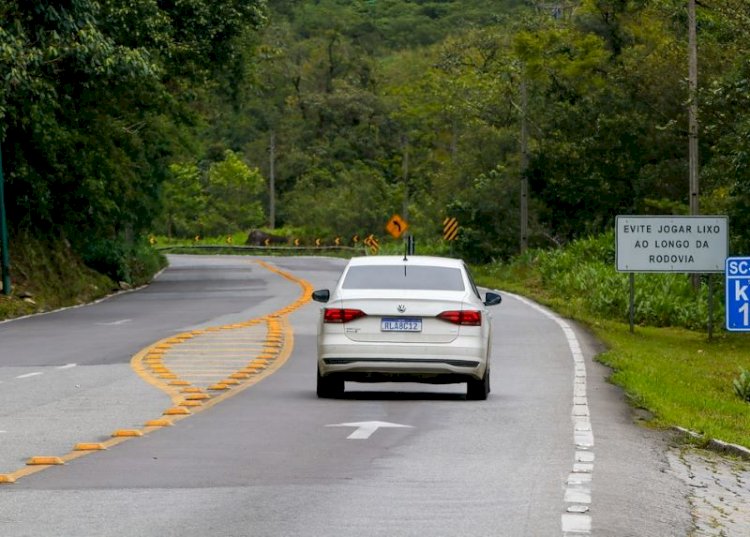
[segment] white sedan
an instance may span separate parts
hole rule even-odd
[[[467,399],[485,400],[490,390],[491,321],[486,307],[501,303],[501,295],[490,292],[482,299],[464,262],[457,259],[423,256],[374,256],[353,258],[346,266],[334,290],[316,290],[311,298],[326,305],[321,308],[318,329],[317,393],[319,397],[335,397],[343,394],[345,381],[372,382],[412,381],[438,384],[467,382]]]

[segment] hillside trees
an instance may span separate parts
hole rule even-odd
[[[529,134],[527,178],[531,186],[531,246],[548,246],[610,229],[616,213],[687,213],[686,14],[682,0],[581,0],[574,10],[553,11],[546,2],[464,0],[270,1],[267,25],[262,1],[69,0],[35,3],[6,2],[1,9],[0,62],[7,75],[0,82],[0,111],[12,217],[17,225],[61,230],[72,239],[115,241],[142,233],[158,215],[155,231],[187,235],[232,232],[264,222],[256,201],[270,202],[270,192],[259,185],[275,174],[276,224],[302,226],[317,234],[381,234],[391,213],[403,212],[417,238],[438,238],[443,217],[456,216],[462,228],[457,252],[477,261],[508,257],[517,251],[519,227],[520,131],[525,116]],[[743,244],[739,226],[750,220],[747,168],[748,114],[748,0],[703,1],[699,8],[702,206],[704,213],[730,213],[735,244]],[[228,182],[218,189],[211,171],[220,168]]]
[[[125,3],[112,0],[69,0],[61,2],[4,2],[0,8],[0,71],[8,74],[0,79],[0,134],[3,144],[8,212],[13,227],[66,236],[93,265],[118,275],[119,243],[131,244],[149,228],[160,209],[158,193],[171,161],[191,145],[200,144],[195,132],[203,113],[200,105],[216,94],[216,82],[227,78],[240,55],[236,45],[243,35],[260,27],[264,23],[263,0],[243,2],[233,0],[165,2],[146,0]]]

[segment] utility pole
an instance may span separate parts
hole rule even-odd
[[[275,197],[275,151],[276,147],[275,140],[275,131],[273,128],[270,133],[269,158],[269,229],[275,229],[275,206],[276,202]]]
[[[0,261],[2,276],[2,291],[4,295],[10,295],[11,291],[10,272],[9,247],[9,243],[6,216],[4,194],[4,183],[2,157],[2,148],[0,143],[0,246],[1,254]]]
[[[698,149],[698,98],[697,94],[698,78],[696,15],[696,0],[688,0],[689,46],[689,154],[690,214],[695,215],[700,214],[699,201],[699,172]]]
[[[402,138],[402,149],[403,153],[402,164],[402,175],[404,192],[402,214],[403,219],[407,222],[409,221],[408,209],[409,203],[409,184],[408,186],[409,178],[409,141],[408,136],[404,135]]]
[[[697,93],[698,79],[697,41],[696,18],[696,0],[688,0],[688,19],[689,77],[688,81],[689,97],[689,196],[690,214],[694,216],[700,214],[699,199],[699,171],[698,148],[698,97]],[[697,291],[700,286],[699,274],[691,274],[692,287]]]
[[[528,126],[527,119],[528,99],[525,75],[522,72],[521,85],[521,122],[520,149],[521,153],[520,158],[520,180],[521,184],[520,203],[520,252],[525,253],[528,247],[528,181],[527,177],[528,161]]]

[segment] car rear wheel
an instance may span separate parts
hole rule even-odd
[[[490,391],[490,371],[488,366],[483,377],[481,380],[470,379],[467,383],[467,400],[486,400]]]
[[[317,396],[320,398],[332,398],[341,396],[344,392],[344,380],[334,376],[322,377],[318,369],[317,376]]]

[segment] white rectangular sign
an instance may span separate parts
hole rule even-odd
[[[672,272],[697,273],[724,272],[724,266],[728,251],[728,224],[726,216],[616,216],[616,269],[621,272]]]

